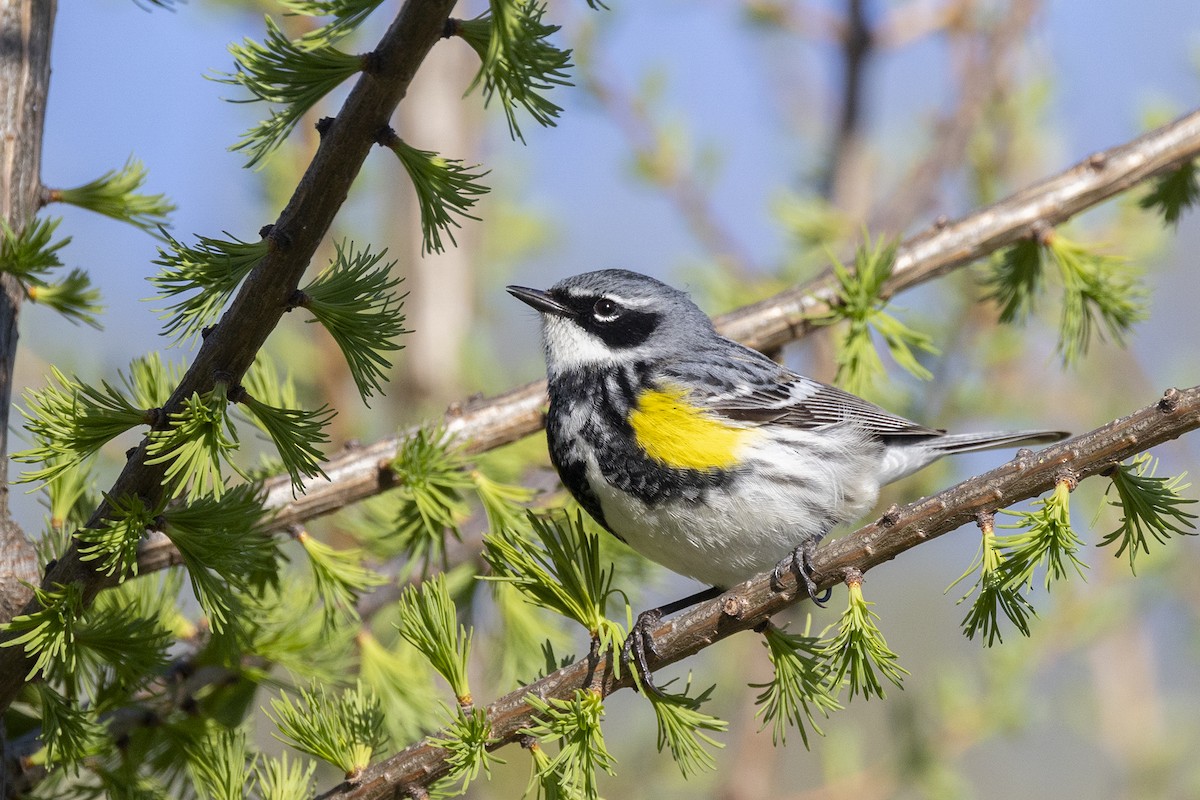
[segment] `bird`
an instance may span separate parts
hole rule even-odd
[[[506,291],[539,312],[549,399],[545,423],[549,455],[565,488],[601,526],[654,563],[713,587],[681,602],[640,614],[633,656],[651,687],[643,646],[648,627],[670,613],[770,570],[777,585],[788,570],[795,571],[812,599],[818,599],[810,568],[817,544],[834,528],[862,517],[875,504],[881,487],[916,471],[945,455],[992,448],[1058,441],[1066,432],[1039,430],[952,434],[911,421],[845,391],[791,371],[765,355],[719,334],[710,319],[684,292],[651,277],[630,270],[606,269],[566,277],[545,291],[511,284]]]

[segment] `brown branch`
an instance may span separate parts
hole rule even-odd
[[[278,323],[309,262],[341,206],[371,147],[401,99],[424,57],[440,37],[455,0],[407,1],[373,53],[370,71],[361,75],[331,127],[325,132],[320,147],[286,208],[271,229],[269,253],[248,277],[216,328],[208,335],[185,376],[164,408],[167,414],[179,409],[187,398],[211,390],[217,371],[236,382],[251,364],[260,346]],[[106,496],[143,496],[152,502],[163,493],[164,464],[146,464],[147,442],[143,440]],[[75,546],[51,568],[42,585],[48,587],[75,582],[82,585],[87,603],[108,583],[81,559]],[[0,648],[0,710],[6,709],[24,683],[31,662],[21,647]],[[89,524],[102,520],[109,512],[107,504],[100,505]],[[23,613],[34,613],[39,607],[31,599]]]
[[[936,537],[946,534],[986,513],[1031,498],[1052,489],[1065,472],[1076,481],[1104,472],[1124,459],[1200,427],[1200,385],[1183,391],[1169,389],[1158,402],[1088,433],[1033,453],[1026,450],[1002,466],[905,507],[890,509],[884,518],[821,548],[814,561],[814,578],[821,588],[833,586],[855,571],[862,573]],[[769,574],[764,573],[664,623],[654,631],[656,656],[649,663],[655,669],[680,661],[739,631],[749,629],[806,597],[790,576],[784,592],[773,591]],[[542,698],[569,698],[577,689],[590,688],[605,696],[632,685],[627,670],[621,680],[614,679],[607,655],[594,661],[580,660],[497,700],[486,708],[499,747],[519,740],[519,731],[529,725],[533,714],[525,699],[531,692]],[[344,783],[322,795],[323,800],[341,799],[367,800],[398,797],[418,787],[426,787],[448,773],[447,751],[424,740],[369,768],[355,785]]]

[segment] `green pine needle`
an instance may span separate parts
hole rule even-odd
[[[535,739],[522,744],[531,755],[531,774],[523,798],[528,798],[532,796],[533,800],[567,800],[572,797],[567,787],[563,786],[559,773],[550,768],[551,758]]]
[[[245,796],[245,786],[249,783],[252,773],[247,751],[245,730],[215,729],[210,735],[196,741],[187,748],[189,772],[198,795],[209,800],[242,800]]]
[[[316,49],[333,44],[357,28],[380,4],[383,0],[279,0],[286,13],[307,16],[330,16],[335,18],[324,25],[303,34],[298,42],[309,49]]]
[[[243,377],[242,384],[246,391],[259,401],[280,408],[300,408],[298,395],[293,375],[291,370],[280,371],[273,358],[263,351],[259,351],[254,361]]]
[[[102,328],[96,316],[105,310],[100,301],[100,291],[91,284],[90,278],[85,271],[77,268],[71,270],[63,279],[38,286],[30,286],[26,292],[30,300],[55,311],[73,323],[82,322],[96,329]]]
[[[331,696],[321,684],[301,690],[295,703],[287,694],[272,700],[268,715],[279,729],[277,738],[297,749],[337,766],[348,780],[354,781],[369,764],[372,757],[386,742],[381,708],[373,694],[359,681],[354,687],[344,690],[340,697]]]
[[[860,580],[848,582],[848,604],[838,623],[838,633],[825,644],[821,654],[831,663],[830,686],[840,687],[848,680],[850,699],[860,693],[868,700],[873,695],[884,700],[885,694],[881,676],[897,686],[901,688],[903,676],[909,673],[897,663],[897,654],[890,649],[874,620],[879,618],[869,607],[873,604],[864,600]]]
[[[50,381],[43,391],[26,390],[23,395],[29,409],[20,409],[25,420],[23,425],[38,446],[13,454],[13,459],[22,463],[43,463],[43,468],[24,472],[17,482],[49,482],[95,453],[115,437],[136,426],[149,424],[154,420],[151,412],[136,405],[118,389],[104,381],[99,388],[83,384],[76,378],[67,376],[52,365]]]
[[[121,169],[108,171],[95,180],[74,188],[51,191],[52,200],[75,205],[129,224],[151,233],[167,223],[169,214],[177,209],[163,194],[152,195],[136,193],[145,183],[147,170],[141,161],[131,156]]]
[[[490,171],[478,172],[478,166],[464,166],[461,160],[443,158],[433,151],[418,150],[393,135],[386,139],[386,144],[397,156],[409,176],[417,195],[420,212],[423,240],[422,253],[444,252],[443,232],[453,245],[458,245],[450,227],[461,227],[454,215],[475,220],[480,219],[469,212],[480,196],[489,192],[489,188],[478,182]]]
[[[99,527],[84,527],[76,532],[75,537],[80,543],[80,557],[82,561],[98,561],[97,570],[109,576],[117,575],[121,583],[128,577],[137,575],[137,545],[147,531],[153,529],[159,510],[148,508],[140,497],[127,495],[119,498],[107,497],[110,513]]]
[[[316,590],[324,605],[327,624],[334,625],[341,614],[357,618],[355,605],[360,595],[372,588],[387,583],[386,578],[363,565],[363,550],[356,548],[336,549],[301,531],[297,538],[308,556],[315,582]]]
[[[962,625],[964,633],[970,640],[982,632],[986,646],[991,647],[997,642],[1003,643],[999,617],[1001,612],[1023,636],[1030,636],[1029,619],[1036,615],[1034,608],[1021,592],[1024,584],[1013,580],[1013,575],[1005,568],[1004,557],[995,534],[994,524],[990,519],[981,525],[982,537],[979,553],[963,575],[948,587],[947,591],[978,569],[979,575],[975,584],[957,603],[962,604],[974,593],[975,597]]]
[[[434,668],[449,684],[460,706],[470,706],[473,702],[467,675],[467,670],[472,634],[466,627],[458,624],[456,608],[442,573],[424,581],[420,586],[408,586],[399,600],[400,634],[427,658]]]
[[[1053,231],[1048,231],[1010,247],[993,267],[987,281],[989,296],[1000,304],[1000,320],[1005,323],[1023,322],[1033,310],[1045,278],[1046,264],[1054,264],[1063,292],[1057,349],[1065,365],[1073,364],[1085,355],[1093,336],[1108,334],[1119,344],[1133,324],[1147,317],[1147,293],[1129,264],[1123,260],[1098,253]]]
[[[4,627],[8,638],[0,642],[0,647],[11,647],[23,645],[26,655],[32,658],[34,662],[24,679],[28,681],[39,675],[47,679],[53,676],[68,676],[76,672],[78,653],[76,638],[78,627],[81,623],[83,611],[82,586],[76,583],[57,586],[49,590],[34,586],[34,596],[41,609],[33,613],[15,617]]]
[[[244,484],[228,490],[220,498],[204,497],[183,506],[169,506],[162,514],[162,530],[176,546],[187,569],[192,587],[214,630],[222,632],[231,620],[231,613],[238,600],[234,591],[247,592],[260,589],[276,580],[277,566],[276,545],[266,532],[267,521],[261,490],[255,486]]]
[[[1043,275],[1042,266],[1042,247],[1037,240],[1030,238],[1021,241],[1004,251],[994,262],[986,282],[989,289],[986,299],[994,299],[1000,306],[1000,321],[1004,323],[1024,322],[1033,310],[1035,302],[1040,292]]]
[[[452,794],[465,794],[471,782],[475,780],[482,771],[490,777],[491,763],[505,763],[492,754],[488,748],[497,741],[491,737],[491,724],[483,708],[465,709],[460,707],[450,723],[444,730],[445,736],[430,737],[429,743],[448,751],[447,762],[450,770],[444,781],[444,785],[458,785]]]
[[[393,365],[382,353],[399,350],[403,346],[393,341],[407,331],[403,328],[404,316],[399,313],[405,296],[391,291],[403,279],[390,276],[394,261],[377,268],[387,250],[372,255],[369,248],[355,252],[353,242],[335,244],[336,254],[330,265],[302,290],[300,305],[312,313],[316,321],[323,325],[334,339],[346,359],[363,401],[377,392],[381,393],[386,370]]]
[[[311,580],[288,580],[274,583],[250,594],[240,593],[235,596],[243,615],[236,622],[237,627],[224,640],[246,652],[254,653],[268,663],[284,668],[293,680],[304,679],[331,685],[340,683],[351,673],[350,652],[355,631],[352,625],[329,626]],[[259,680],[267,680],[269,675],[252,669],[248,671]],[[241,670],[248,670],[244,662]]]
[[[835,258],[831,258],[833,271],[838,283],[838,301],[825,316],[814,321],[826,326],[841,321],[847,322],[844,335],[839,339],[836,356],[837,370],[834,382],[853,393],[860,394],[870,390],[877,378],[884,374],[884,368],[873,338],[873,333],[878,333],[883,339],[894,361],[911,374],[926,381],[933,376],[917,359],[914,348],[934,355],[938,352],[929,336],[906,326],[884,310],[888,302],[881,296],[893,268],[897,246],[895,242],[886,243],[880,238],[873,245],[869,239],[856,250],[853,272]]]
[[[259,426],[270,438],[276,447],[279,457],[290,476],[293,492],[303,491],[305,478],[328,477],[320,465],[326,459],[318,445],[328,444],[330,440],[324,429],[338,412],[326,405],[314,411],[272,406],[258,400],[247,390],[239,396],[239,403],[245,406]]]
[[[46,683],[37,683],[35,688],[39,701],[41,716],[41,736],[46,749],[45,760],[48,765],[71,765],[97,754],[103,742],[105,731],[95,718],[95,714],[83,708],[80,704],[65,697]]]
[[[490,665],[490,672],[499,686],[514,686],[526,681],[545,665],[545,648],[564,647],[569,646],[569,640],[557,618],[550,618],[538,608],[527,601],[521,591],[512,584],[504,581],[492,581],[492,599],[498,624],[489,628],[490,644],[498,655]]]
[[[1196,535],[1196,515],[1182,508],[1198,501],[1181,495],[1190,485],[1184,482],[1186,473],[1171,477],[1155,477],[1158,461],[1145,452],[1128,464],[1118,464],[1112,474],[1110,488],[1105,492],[1108,503],[1121,509],[1122,513],[1119,527],[1104,537],[1099,545],[1118,545],[1114,556],[1119,557],[1127,551],[1131,572],[1136,573],[1135,562],[1139,552],[1150,553],[1148,531],[1159,544],[1165,544],[1172,535]],[[1116,498],[1107,497],[1112,488],[1116,490]]]
[[[83,623],[76,629],[76,644],[82,669],[77,674],[87,674],[93,676],[92,682],[97,685],[110,682],[127,689],[139,688],[156,676],[169,663],[168,648],[175,642],[171,633],[160,624],[157,616],[148,615],[138,606],[121,607],[111,601],[88,612]]]
[[[63,264],[57,252],[71,242],[71,238],[67,237],[52,243],[53,235],[62,218],[32,220],[17,234],[5,221],[0,218],[0,272],[12,274],[28,286],[47,286],[46,275]]]
[[[184,365],[177,363],[164,363],[157,351],[146,356],[137,358],[131,362],[128,375],[120,373],[122,382],[132,396],[135,405],[144,408],[157,408],[165,405],[184,374]]]
[[[810,747],[808,735],[809,728],[819,735],[824,735],[816,720],[816,711],[827,719],[830,712],[842,709],[831,684],[829,666],[824,658],[823,645],[819,638],[809,635],[810,615],[803,635],[790,634],[773,626],[768,627],[764,633],[764,643],[774,670],[774,676],[769,683],[751,685],[763,689],[754,702],[759,706],[756,716],[762,718],[762,727],[772,724],[772,740],[774,745],[785,743],[788,727],[796,728],[806,749]]]
[[[269,244],[266,239],[255,242],[243,242],[231,236],[227,239],[200,237],[195,245],[190,247],[164,233],[168,249],[158,248],[159,257],[152,262],[163,268],[159,274],[150,278],[160,298],[167,300],[180,296],[176,302],[157,311],[166,320],[163,333],[177,342],[184,342],[200,334],[204,328],[215,322],[225,304],[239,285],[268,252]]]
[[[1069,514],[1071,483],[1060,479],[1051,495],[1034,503],[1040,508],[1031,512],[1003,512],[1017,518],[1016,522],[999,527],[1012,528],[1026,528],[1026,532],[998,538],[998,545],[1004,552],[1002,568],[1005,582],[1013,586],[1032,586],[1034,573],[1039,566],[1045,569],[1045,585],[1048,590],[1052,582],[1068,578],[1068,564],[1082,579],[1086,566],[1077,555],[1082,543],[1071,526]]]
[[[63,470],[55,480],[44,485],[45,501],[49,514],[46,523],[51,531],[70,531],[84,526],[93,511],[98,506],[99,497],[94,495],[95,483],[88,465],[82,464]],[[60,558],[65,550],[53,554],[50,558]]]
[[[612,775],[615,760],[606,748],[601,727],[604,710],[602,699],[598,692],[578,688],[571,699],[548,698],[544,700],[532,694],[526,695],[526,702],[536,713],[529,727],[521,730],[521,734],[535,737],[541,744],[558,741],[559,751],[556,756],[535,761],[539,783],[544,786],[560,787],[565,797],[599,800],[597,781],[599,770]]]
[[[527,511],[525,504],[529,503],[537,494],[536,490],[517,484],[510,484],[493,479],[479,469],[473,469],[469,475],[474,485],[475,491],[484,509],[488,522],[488,529],[494,532],[507,529],[523,528]]]
[[[227,489],[221,465],[226,462],[238,473],[243,474],[229,459],[239,447],[237,432],[230,418],[226,384],[218,381],[211,390],[202,396],[194,392],[185,402],[182,409],[169,415],[170,427],[164,430],[152,430],[149,435],[147,464],[168,463],[163,482],[175,491],[186,490],[186,501],[191,502],[209,494],[218,499]]]
[[[1156,178],[1153,187],[1149,193],[1138,202],[1142,209],[1158,209],[1167,225],[1177,225],[1183,211],[1194,206],[1200,198],[1200,182],[1197,178],[1197,162],[1193,160],[1185,163],[1178,168]]]
[[[236,73],[219,73],[212,78],[219,82],[244,87],[253,97],[235,102],[265,102],[286,107],[272,111],[269,119],[246,131],[232,150],[247,152],[250,157],[246,167],[256,166],[282,143],[304,114],[332,90],[364,67],[364,57],[342,52],[327,44],[314,47],[311,41],[291,41],[270,17],[266,17],[267,35],[264,44],[245,38],[242,44],[231,44],[228,49],[234,57],[237,69]]]
[[[1073,364],[1085,355],[1093,335],[1104,335],[1095,329],[1100,323],[1117,344],[1123,343],[1124,335],[1134,323],[1147,318],[1147,294],[1125,260],[1102,255],[1056,235],[1050,239],[1048,246],[1049,254],[1058,266],[1064,289],[1063,306],[1060,318],[1058,350],[1065,365]]]
[[[458,524],[470,514],[463,494],[473,486],[466,459],[460,448],[454,446],[442,431],[437,429],[420,429],[401,444],[391,464],[391,468],[401,485],[396,491],[393,515],[382,543],[389,545],[389,549],[402,551],[409,559],[444,564],[446,532],[459,538]]]
[[[316,762],[297,759],[288,760],[288,755],[285,751],[277,758],[261,757],[254,769],[254,775],[257,786],[256,796],[264,800],[308,800],[313,796],[314,778]]]
[[[492,568],[493,574],[489,579],[511,582],[534,604],[576,621],[588,631],[598,652],[603,653],[620,647],[625,635],[621,625],[607,617],[606,610],[609,598],[620,591],[612,588],[614,567],[601,558],[599,536],[584,526],[581,517],[542,518],[530,513],[528,518],[535,537],[529,537],[527,531],[501,529],[484,536],[484,558]]]
[[[428,665],[414,649],[406,647],[387,647],[366,629],[358,633],[355,640],[358,647],[361,678],[379,697],[389,732],[393,741],[401,745],[414,741],[427,733],[426,722],[437,713],[439,706]]]
[[[194,634],[193,627],[182,614],[177,603],[184,577],[181,570],[165,570],[101,591],[97,596],[88,612],[85,626],[77,638],[85,648],[85,659],[98,655],[103,662],[115,666],[113,673],[126,685],[134,685],[155,675],[174,639]],[[124,653],[132,641],[137,643],[136,652]],[[114,657],[103,656],[105,652],[113,653]]]
[[[723,748],[724,744],[715,740],[703,731],[724,732],[728,727],[728,721],[700,712],[700,706],[710,698],[715,686],[711,686],[696,696],[689,696],[690,680],[689,674],[688,683],[680,693],[650,692],[646,694],[655,711],[658,729],[657,747],[661,753],[664,745],[668,747],[674,760],[685,778],[702,772],[716,770],[716,761],[708,748]]]
[[[467,91],[481,85],[486,106],[497,96],[505,113],[511,137],[525,142],[516,117],[517,106],[523,107],[538,124],[552,128],[562,109],[543,95],[555,86],[570,86],[571,50],[559,50],[546,40],[561,27],[541,23],[546,9],[545,3],[534,0],[489,0],[490,11],[472,20],[458,21],[455,32],[474,49],[481,59],[480,69]]]

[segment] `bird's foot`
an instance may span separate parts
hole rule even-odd
[[[636,673],[635,688],[661,698],[664,693],[656,686],[648,661],[648,656],[657,658],[652,632],[661,622],[663,615],[662,608],[653,608],[640,613],[622,647],[620,658],[622,667]]]
[[[633,625],[621,650],[621,666],[636,672],[635,686],[660,698],[664,697],[663,692],[656,686],[649,665],[649,659],[659,657],[655,647],[652,633],[666,615],[673,614],[719,596],[723,590],[718,587],[712,587],[682,599],[642,612]]]
[[[799,584],[804,587],[813,604],[823,608],[830,597],[832,590],[827,588],[819,597],[817,593],[818,588],[812,577],[812,560],[820,540],[813,538],[802,543],[774,567],[771,574],[771,587],[778,592],[783,592],[783,577],[788,572],[794,573]]]

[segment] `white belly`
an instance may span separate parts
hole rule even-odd
[[[778,479],[735,479],[728,488],[709,489],[704,502],[666,501],[649,504],[616,490],[603,478],[592,456],[586,474],[609,527],[639,553],[671,570],[713,586],[730,587],[772,567],[806,541],[824,536],[833,526],[855,519],[869,509],[878,495],[879,450],[864,446],[859,436],[837,443],[826,433],[816,445],[809,434],[797,433],[796,440],[787,444],[771,443],[754,445],[741,457],[744,462],[760,465],[753,468],[754,474],[775,475]]]

